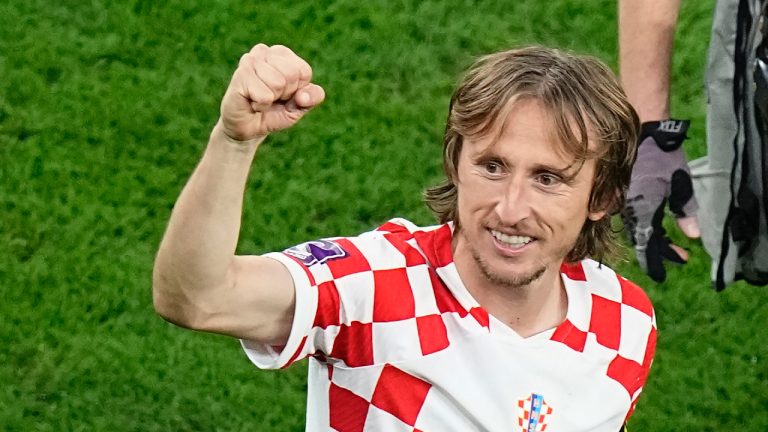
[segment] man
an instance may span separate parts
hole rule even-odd
[[[498,430],[619,431],[630,415],[647,376],[654,352],[656,335],[653,307],[642,290],[587,256],[603,259],[613,244],[609,215],[620,209],[635,155],[638,120],[610,71],[596,60],[538,47],[495,53],[476,62],[452,97],[444,141],[445,182],[427,191],[426,198],[442,224],[423,228],[398,218],[357,237],[317,240],[263,256],[235,256],[243,194],[253,156],[268,134],[290,127],[325,98],[322,88],[311,82],[311,67],[286,47],[258,45],[243,56],[221,103],[221,117],[212,134],[204,156],[178,200],[157,257],[154,276],[154,300],[157,311],[166,319],[186,327],[239,337],[249,358],[260,368],[280,368],[309,356],[307,430],[494,431]]]

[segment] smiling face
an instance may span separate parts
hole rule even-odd
[[[457,210],[459,225],[454,240],[454,260],[463,279],[503,287],[525,287],[540,279],[556,281],[561,263],[577,241],[583,225],[588,219],[599,220],[606,212],[590,212],[589,203],[595,172],[595,160],[589,159],[582,164],[566,154],[553,132],[553,125],[547,113],[535,99],[523,99],[512,103],[503,120],[482,137],[466,138],[460,153],[454,182],[458,192]]]

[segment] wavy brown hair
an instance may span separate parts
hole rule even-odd
[[[425,190],[424,197],[427,205],[436,215],[441,223],[453,221],[459,229],[456,178],[460,152],[465,138],[482,136],[490,132],[498,120],[504,120],[509,104],[521,99],[535,99],[548,114],[553,124],[553,131],[563,150],[578,164],[590,159],[596,159],[596,170],[589,202],[589,212],[605,211],[610,215],[616,214],[623,206],[635,157],[640,121],[612,71],[604,64],[595,58],[555,49],[535,46],[495,53],[482,57],[472,65],[451,98],[443,142],[443,162],[446,180]],[[586,220],[576,243],[566,257],[566,261],[577,261],[588,256],[601,261],[618,250],[614,232],[611,228],[610,216],[596,221]]]

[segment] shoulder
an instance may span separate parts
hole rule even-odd
[[[630,307],[653,317],[654,313],[652,303],[645,291],[639,286],[616,272],[608,266],[590,259],[585,259],[579,262],[562,264],[561,271],[562,275],[573,283],[579,284],[591,295]]]
[[[609,267],[589,259],[578,262],[565,264],[560,268],[569,298],[569,320],[583,335],[581,345],[570,344],[583,352],[591,352],[604,360],[608,360],[606,375],[616,381],[626,389],[633,402],[644,384],[655,353],[657,332],[655,315],[651,301],[642,288],[618,274]]]

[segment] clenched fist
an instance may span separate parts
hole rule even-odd
[[[270,46],[259,44],[242,56],[221,103],[220,127],[229,138],[240,141],[264,138],[269,133],[288,128],[294,124],[308,111],[322,102],[325,96],[324,90],[318,85],[311,83],[312,70],[309,64],[288,48],[280,45]]]

